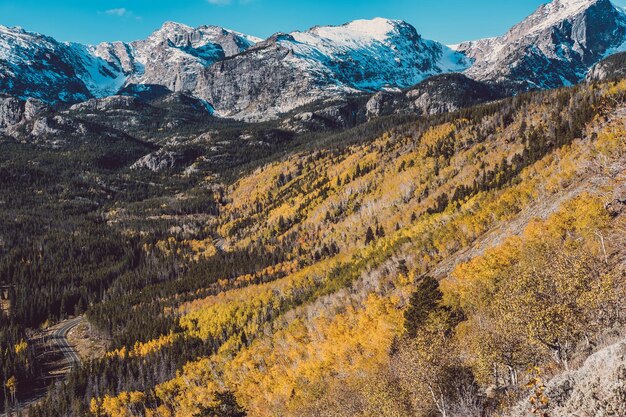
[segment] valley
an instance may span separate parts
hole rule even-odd
[[[140,417],[397,416],[571,416],[580,408],[590,415],[622,415],[626,388],[621,373],[626,322],[626,63],[621,52],[626,41],[626,11],[606,0],[553,0],[501,36],[448,46],[424,38],[407,22],[379,18],[274,35],[265,40],[215,26],[191,27],[169,21],[145,40],[84,46],[15,28],[0,27],[0,407],[7,415],[52,416]]]

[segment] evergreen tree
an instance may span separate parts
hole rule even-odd
[[[418,330],[423,325],[429,314],[437,308],[439,303],[442,298],[442,294],[439,288],[439,284],[437,280],[429,276],[424,276],[418,283],[416,289],[411,296],[408,309],[405,312],[405,328],[409,337],[414,337]]]

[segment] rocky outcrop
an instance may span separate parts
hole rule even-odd
[[[135,110],[141,107],[141,101],[135,97],[129,96],[118,95],[99,99],[93,99],[71,106],[69,110],[75,112],[86,112],[107,111],[115,109],[118,110],[122,109],[127,110]]]
[[[24,102],[15,98],[8,96],[0,96],[0,129],[5,129],[18,123],[22,121],[24,116]]]
[[[324,131],[351,128],[368,120],[364,104],[366,97],[353,97],[343,100],[332,100],[319,102],[312,106],[308,106],[302,111],[297,110],[283,120],[281,124],[282,129],[297,133]]]
[[[554,378],[547,384],[545,393],[549,401],[545,412],[552,417],[592,416],[603,417],[626,416],[626,338],[590,356],[578,370],[566,372]],[[529,417],[538,414],[533,414],[530,409],[530,402],[525,402],[515,407],[509,414],[509,417]]]
[[[462,74],[456,73],[452,74],[444,74],[431,77],[402,93],[380,92],[372,96],[366,105],[366,112],[369,119],[386,115],[402,113],[422,115],[430,115],[456,111],[463,108],[494,100],[503,97],[502,92],[490,85],[473,80]]]
[[[190,164],[199,156],[198,152],[194,149],[180,150],[174,150],[162,148],[144,156],[131,165],[131,169],[137,170],[140,169],[146,169],[155,172],[177,169]]]
[[[169,91],[161,95],[140,95],[139,97],[123,95],[91,100],[71,106],[60,113],[79,119],[111,128],[147,142],[163,144],[169,141],[174,136],[184,141],[198,136],[198,132],[206,131],[216,119],[211,116],[212,109],[202,100],[180,93],[176,93]]]
[[[400,112],[408,109],[408,103],[407,96],[402,94],[382,91],[373,95],[365,105],[367,118],[370,119]]]
[[[610,56],[593,66],[588,73],[585,79],[587,82],[602,81],[614,79],[618,79],[626,77],[626,52],[621,52]]]
[[[402,92],[386,91],[381,91],[371,95],[352,96],[343,100],[324,100],[295,111],[285,117],[280,128],[298,133],[351,128],[358,125],[379,117],[397,114],[410,115],[430,115],[456,111],[460,109],[495,100],[504,97],[503,92],[493,86],[473,80],[462,74],[454,73],[433,76]]]
[[[424,115],[430,115],[456,111],[460,109],[495,100],[504,97],[503,93],[493,86],[485,83],[475,81],[461,74],[445,74],[427,79],[410,90],[406,94],[408,101],[408,107],[411,112]]]
[[[30,120],[48,109],[45,104],[38,100],[30,98],[25,101],[6,95],[0,95],[0,132],[10,133],[13,127],[14,127],[22,122]]]

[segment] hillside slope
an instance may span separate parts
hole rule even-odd
[[[87,314],[93,324],[114,339],[108,356],[80,370],[69,382],[70,391],[53,395],[33,415],[45,415],[63,404],[101,415],[195,415],[228,408],[232,415],[410,415],[436,413],[459,415],[488,412],[512,399],[507,394],[487,401],[483,393],[491,385],[522,398],[528,365],[551,369],[567,367],[583,334],[593,343],[607,326],[619,326],[623,284],[618,274],[623,248],[624,209],[616,188],[625,180],[624,101],[626,86],[623,82],[592,85],[526,95],[445,115],[427,117],[386,129],[382,120],[305,145],[240,177],[231,185],[217,185],[211,177],[171,199],[161,198],[118,206],[105,214],[109,225],[123,235],[139,237],[160,229],[142,245],[140,268],[108,288],[103,302],[94,305]],[[203,192],[212,195],[211,215],[169,215],[171,208],[196,200]],[[554,297],[544,299],[532,291],[544,288]],[[543,310],[556,319],[545,323]],[[443,278],[440,285],[427,276]]]

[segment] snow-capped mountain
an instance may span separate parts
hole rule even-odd
[[[195,29],[182,25],[168,22],[147,39],[130,43],[114,42],[91,46],[74,43],[63,43],[49,37],[17,28],[0,27],[0,91],[22,98],[34,97],[50,103],[65,102],[71,103],[114,95],[123,87],[130,83],[162,85],[174,91],[193,90],[196,76],[213,63],[243,51],[256,43],[258,39],[213,26],[205,26]]]
[[[365,91],[376,91],[386,88],[408,87],[414,85],[429,75],[446,72],[458,71],[467,68],[468,62],[463,56],[436,42],[422,39],[414,27],[405,22],[379,18],[371,20],[357,20],[341,26],[316,27],[306,32],[295,32],[278,40],[281,46],[292,51],[293,64],[310,72],[325,72],[339,84]]]
[[[152,84],[165,86],[171,90],[192,92],[196,90],[198,77],[206,68],[217,62],[245,51],[261,40],[256,38],[215,26],[202,26],[195,29],[178,23],[167,22],[146,39],[129,43],[103,43],[97,46],[94,51],[97,56],[122,67],[127,76],[125,84]]]
[[[246,119],[267,119],[317,100],[341,96],[348,94],[402,88],[412,86],[430,75],[463,70],[468,67],[468,60],[462,55],[439,43],[423,39],[412,26],[404,22],[378,18],[371,20],[359,20],[340,26],[315,27],[307,31],[288,34],[279,33],[241,54],[215,64],[205,73],[204,87],[195,93],[210,102],[220,115]]]
[[[201,99],[207,109],[216,115],[246,120],[267,120],[304,105],[321,100],[342,98],[349,95],[406,89],[433,75],[460,72],[476,80],[504,87],[508,93],[538,88],[553,88],[576,83],[584,79],[590,68],[610,54],[626,49],[626,12],[607,0],[555,0],[542,6],[503,36],[464,43],[451,47],[422,38],[414,27],[402,21],[384,19],[358,20],[339,26],[315,27],[307,31],[276,34],[264,40],[215,26],[191,27],[169,21],[146,39],[128,43],[110,42],[92,46],[59,42],[49,37],[15,28],[0,27],[0,91],[22,99],[35,98],[50,104],[61,102],[72,103],[119,94],[135,95],[166,91],[180,92]]]
[[[91,48],[83,45],[59,42],[49,37],[24,31],[20,28],[8,28],[0,25],[0,91],[22,98],[36,98],[50,103],[83,101],[89,98],[115,94],[126,80],[117,67],[94,55]]]
[[[410,87],[430,75],[465,70],[470,61],[464,56],[437,42],[422,39],[411,25],[404,22],[377,18],[372,20],[359,20],[340,26],[316,27],[304,32],[274,35],[265,41],[215,26],[202,26],[196,29],[180,24],[168,22],[146,39],[129,43],[116,42],[90,46],[58,42],[51,38],[17,29],[3,28],[0,36],[2,91],[24,98],[35,97],[48,102],[74,102],[115,94],[128,85],[161,85],[171,90],[191,94],[210,103],[220,115],[245,119],[267,119],[312,101],[354,93]]]
[[[467,75],[478,80],[502,83],[515,90],[538,88],[552,88],[569,85],[579,82],[593,65],[611,53],[621,50],[626,39],[626,14],[623,9],[614,5],[608,0],[555,0],[550,3],[540,6],[534,13],[500,37],[486,39],[459,44],[454,48],[474,60],[473,66],[466,71]]]

